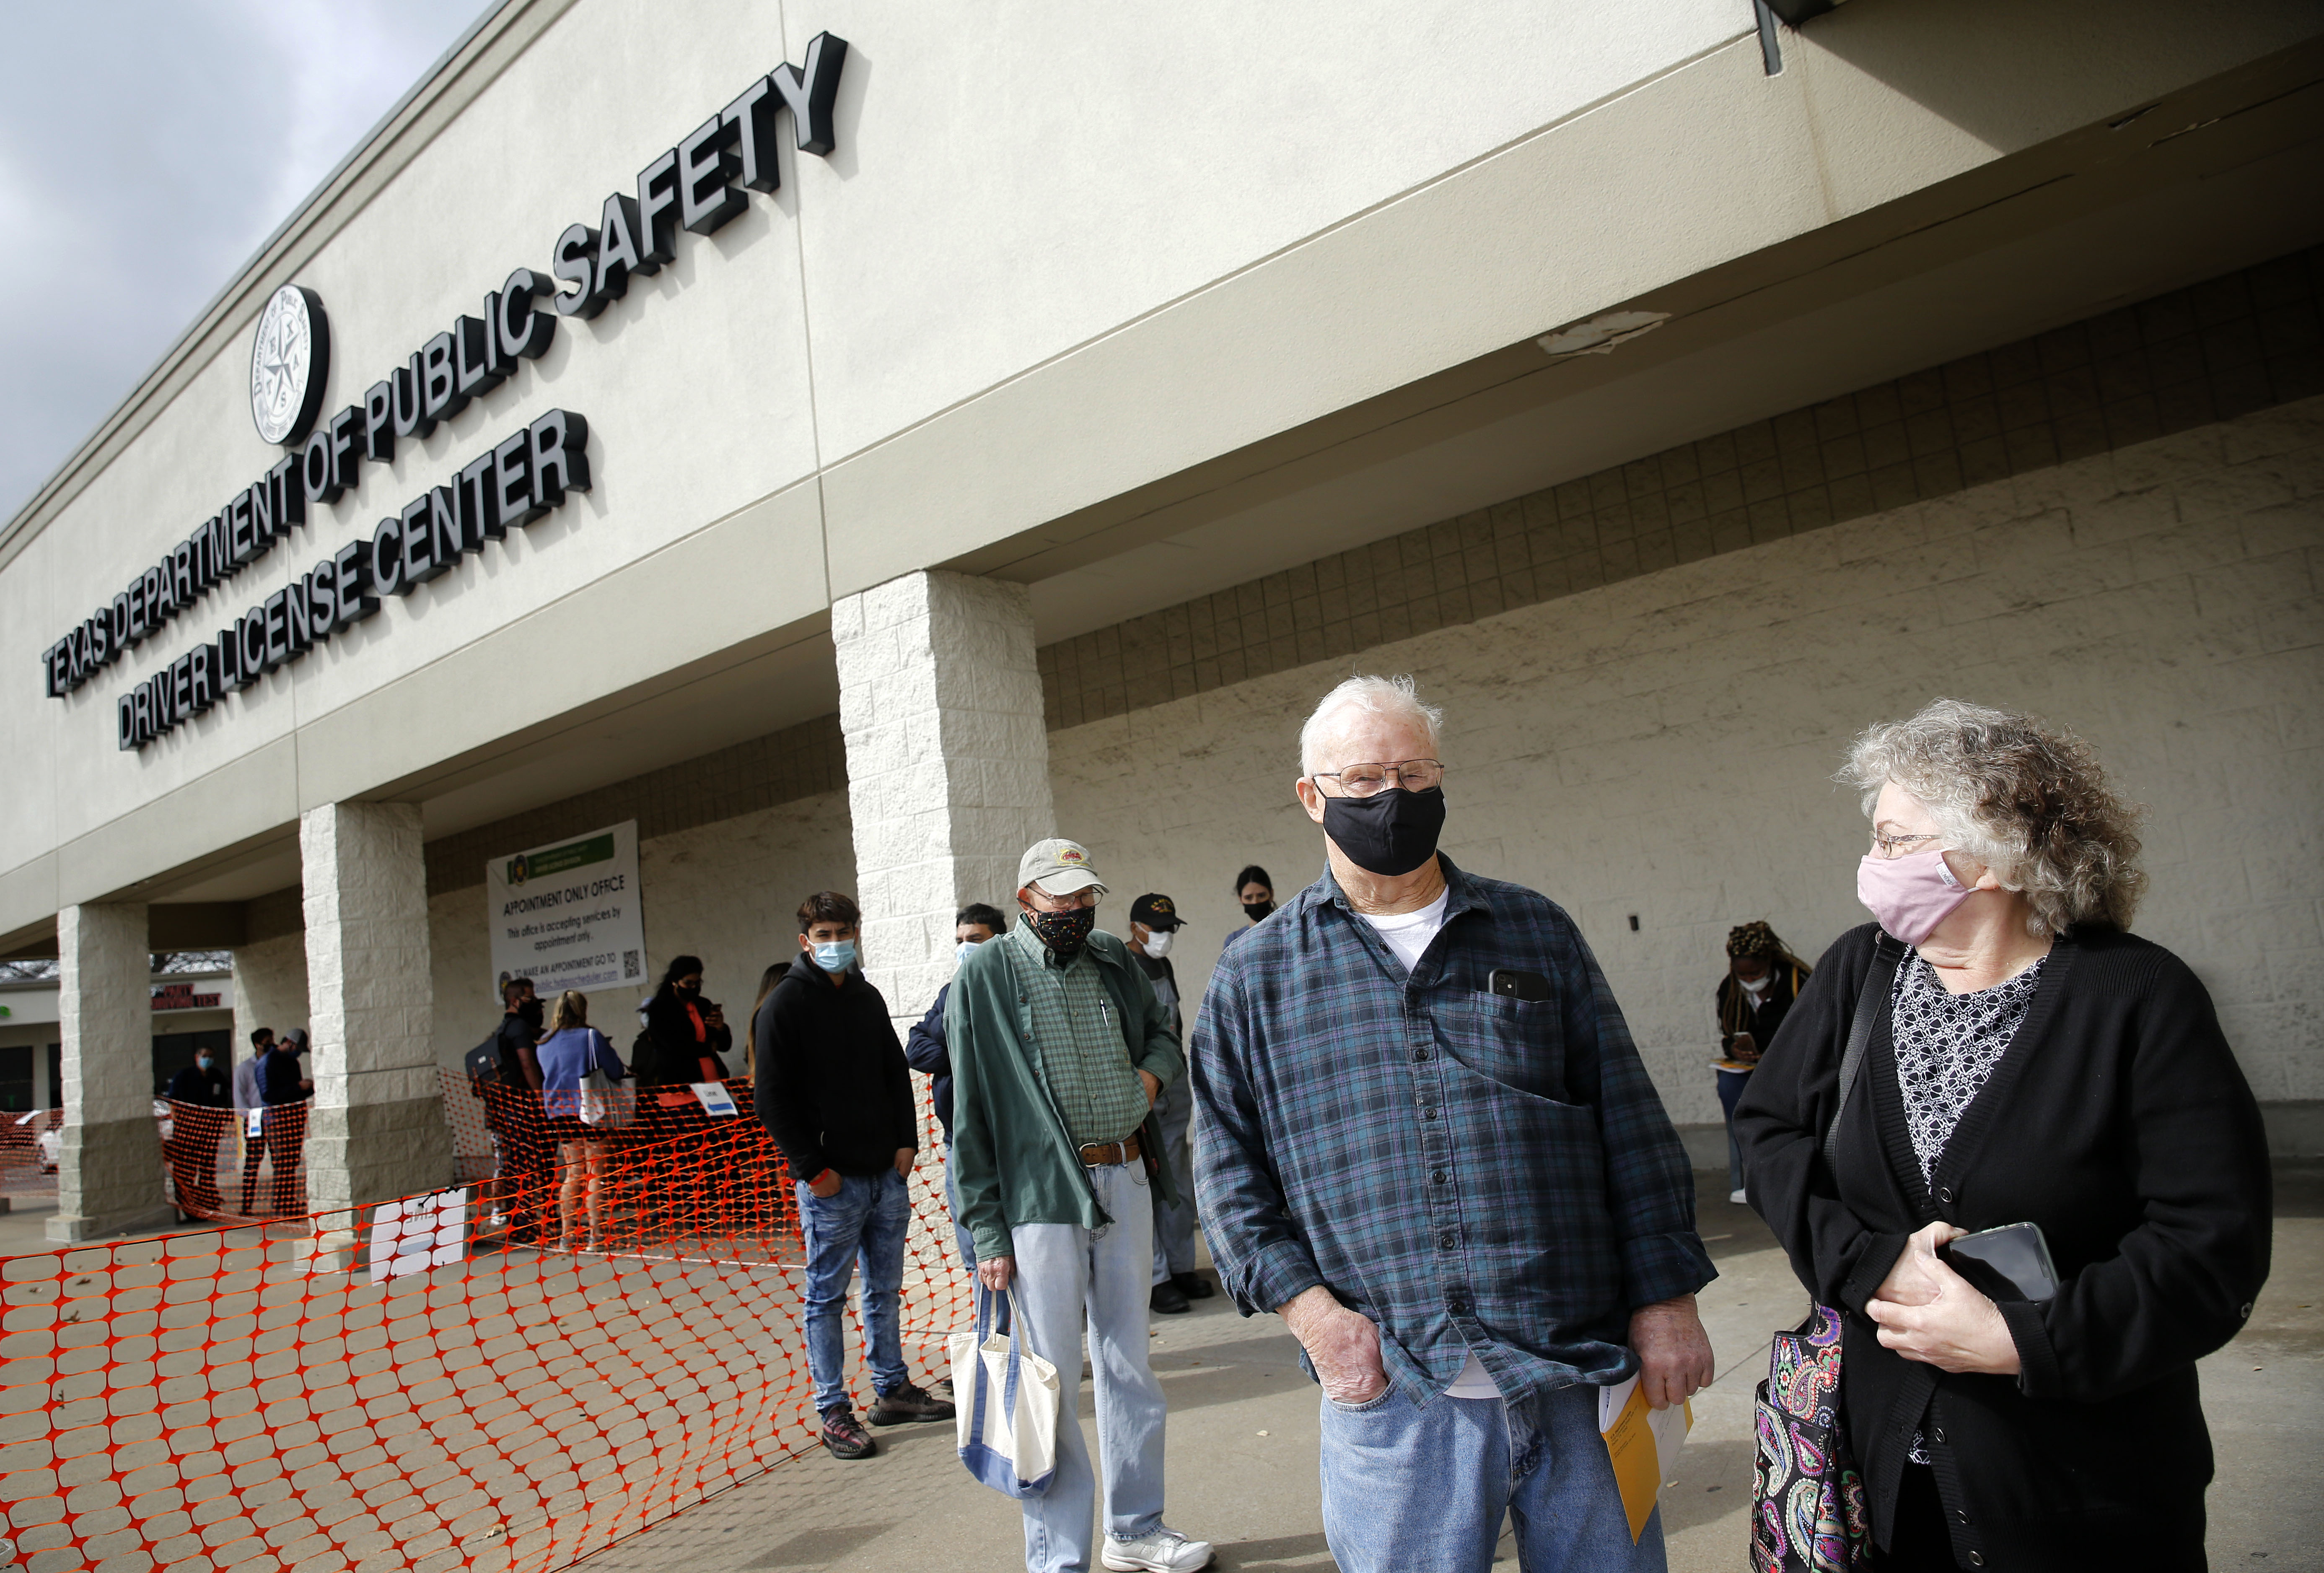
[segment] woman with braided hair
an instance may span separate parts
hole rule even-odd
[[[1756,921],[1731,928],[1726,944],[1730,970],[1718,985],[1715,1004],[1720,1034],[1720,1056],[1711,1062],[1727,1124],[1731,1202],[1746,1201],[1740,1147],[1734,1132],[1734,1112],[1751,1074],[1812,970],[1786,948],[1766,921]]]

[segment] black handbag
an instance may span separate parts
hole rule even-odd
[[[1755,1573],[1838,1573],[1865,1565],[1869,1522],[1862,1478],[1848,1445],[1840,1411],[1843,1322],[1837,1309],[1817,1304],[1799,1328],[1773,1337],[1768,1376],[1756,1388],[1754,1406],[1757,1448],[1749,1555]],[[1833,1173],[1840,1120],[1860,1069],[1875,1021],[1904,958],[1904,949],[1883,931],[1855,1009],[1838,1077],[1838,1098],[1821,1148],[1827,1170]]]

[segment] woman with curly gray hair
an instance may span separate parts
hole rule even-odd
[[[1840,779],[1858,788],[1872,829],[1857,890],[1877,921],[1841,937],[1821,961],[1736,1110],[1751,1202],[1776,1232],[1804,1285],[1841,1323],[1840,1411],[1884,1568],[2200,1568],[2210,1453],[2194,1364],[2238,1331],[2268,1272],[2272,1186],[2259,1113],[2202,985],[2175,956],[2126,931],[2144,886],[2133,812],[2112,793],[2089,746],[2026,716],[1940,699],[1908,719],[1873,726],[1855,741]],[[1989,1276],[1990,1297],[1954,1269],[1953,1242],[1968,1233],[2036,1225],[2055,1281],[2020,1299]]]

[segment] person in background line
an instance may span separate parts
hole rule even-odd
[[[1082,1346],[1085,1330],[1102,1439],[1096,1464],[1104,1470],[1102,1554],[1106,1569],[1185,1573],[1208,1566],[1213,1549],[1163,1524],[1166,1398],[1150,1367],[1148,1312],[1154,1214],[1148,1187],[1169,1188],[1153,1105],[1162,1088],[1183,1074],[1184,1059],[1159,1000],[1117,937],[1094,930],[1096,902],[1106,889],[1080,844],[1056,838],[1036,842],[1019,859],[1018,927],[964,956],[945,1016],[955,1077],[954,1138],[963,1220],[974,1237],[980,1285],[995,1295],[1015,1288],[1022,1343],[1056,1367],[1062,1389],[1054,1476],[1045,1494],[1021,1501],[1028,1573],[1087,1573],[1099,1482],[1077,1414]]]
[[[751,1012],[746,1020],[743,1075],[755,1079],[758,1071],[755,1047],[759,1015],[776,987],[788,974],[792,964],[788,959],[772,963],[764,969]]]
[[[166,1151],[178,1198],[181,1222],[214,1217],[222,1210],[216,1183],[218,1150],[231,1093],[215,1050],[204,1045],[198,1049],[195,1063],[180,1070],[171,1079],[165,1095],[171,1102],[171,1134]]]
[[[1165,1314],[1182,1314],[1191,1310],[1190,1299],[1210,1298],[1215,1291],[1195,1269],[1194,1237],[1195,1223],[1189,1134],[1192,1108],[1191,1078],[1182,1076],[1166,1087],[1153,1107],[1161,1140],[1160,1161],[1170,1175],[1176,1199],[1167,1203],[1159,1188],[1154,1189],[1155,1237],[1151,1310]],[[1173,1036],[1185,1041],[1180,996],[1168,955],[1182,922],[1169,896],[1151,893],[1133,902],[1128,950],[1163,1006]]]
[[[1236,897],[1248,921],[1246,928],[1229,930],[1222,943],[1222,953],[1275,911],[1275,899],[1271,877],[1262,866],[1252,865],[1245,866],[1236,877],[1234,887]]]
[[[909,1073],[882,995],[864,977],[859,964],[860,913],[854,901],[839,892],[810,894],[798,910],[800,958],[758,1013],[756,1113],[781,1152],[794,1181],[807,1255],[804,1318],[810,1374],[825,1448],[840,1460],[870,1457],[878,1448],[853,1412],[845,1379],[844,1314],[849,1282],[859,1260],[863,1272],[861,1314],[866,1356],[877,1396],[869,1417],[873,1425],[952,1420],[954,1408],[910,1383],[901,1349],[899,1298],[910,1210],[907,1179],[918,1157],[918,1124]]]
[[[263,1078],[266,1060],[276,1039],[271,1028],[258,1027],[250,1033],[253,1055],[235,1068],[233,1081],[238,1131],[242,1138],[244,1157],[241,1217],[253,1217],[257,1175],[265,1154]],[[259,1110],[257,1130],[252,1129],[251,1114]]]
[[[931,1099],[945,1140],[945,1196],[948,1210],[954,1222],[956,1242],[964,1269],[973,1273],[976,1263],[973,1237],[960,1223],[960,1207],[951,1152],[951,1131],[953,1110],[953,1075],[944,1028],[944,1015],[951,987],[949,981],[939,992],[928,1011],[908,1033],[904,1051],[910,1069],[931,1076]],[[984,903],[973,903],[957,911],[954,930],[956,958],[964,961],[972,949],[1005,931],[1008,921],[999,910]]]
[[[547,1136],[556,1144],[562,1178],[558,1199],[561,1224],[558,1249],[601,1249],[600,1175],[604,1143],[587,1115],[602,1117],[604,1110],[585,1107],[584,1078],[595,1070],[615,1084],[628,1075],[608,1039],[587,1022],[587,997],[570,989],[560,994],[545,1035],[534,1049],[542,1078],[541,1103]],[[576,1244],[574,1225],[577,1204],[585,1212],[587,1230]]]
[[[1715,1004],[1720,1032],[1721,1057],[1712,1062],[1728,1134],[1730,1203],[1747,1201],[1740,1146],[1735,1133],[1734,1112],[1753,1071],[1813,969],[1788,951],[1766,921],[1757,921],[1732,928],[1725,943],[1730,969],[1717,987]]]
[[[309,1051],[309,1034],[304,1028],[290,1029],[269,1053],[261,1087],[266,1102],[266,1140],[272,1165],[272,1213],[280,1219],[298,1213],[309,1100],[313,1091],[311,1081],[303,1076],[298,1060]]]
[[[1784,1246],[1799,1281],[1842,1321],[1840,1402],[1882,1568],[2199,1570],[2206,1567],[2206,1489],[2214,1469],[2197,1364],[2246,1328],[2272,1260],[2272,1176],[2263,1117],[2203,984],[2179,958],[2127,931],[2144,885],[2135,812],[2115,794],[2087,743],[2024,715],[1942,699],[1856,738],[1842,773],[1872,823],[1855,888],[1873,918],[1829,948],[1736,1111],[1751,1202]],[[2057,1285],[2050,1299],[1989,1298],[1937,1253],[1966,1232],[2028,1225],[2039,1229]],[[1872,1010],[1858,1070],[1842,1097],[1838,1077],[1861,997]]]
[[[723,1055],[732,1047],[732,1035],[719,1006],[702,998],[704,964],[698,957],[681,954],[671,960],[655,994],[646,1007],[646,1030],[654,1052],[650,1063],[640,1071],[641,1085],[675,1087],[726,1079],[728,1073]]]
[[[499,1200],[506,1227],[506,1245],[518,1245],[536,1243],[540,1233],[540,1218],[546,1207],[552,1152],[539,1111],[537,1095],[544,1086],[535,1048],[542,1030],[544,1007],[530,977],[512,977],[501,986],[505,1012],[496,1035],[501,1087],[497,1100],[503,1162]]]
[[[1280,1314],[1320,1380],[1322,1512],[1331,1550],[1344,1573],[1486,1573],[1506,1519],[1512,1520],[1522,1566],[1657,1573],[1666,1565],[1658,1508],[1635,1540],[1597,1417],[1600,1388],[1636,1375],[1647,1403],[1663,1409],[1710,1383],[1714,1367],[1693,1293],[1717,1274],[1694,1228],[1692,1172],[1601,970],[1569,915],[1536,891],[1462,872],[1435,848],[1444,817],[1439,710],[1417,700],[1410,678],[1355,677],[1326,694],[1303,726],[1296,794],[1324,839],[1325,874],[1221,959],[1200,1013],[1191,1059],[1202,1131],[1196,1163],[1204,1225],[1222,1281],[1245,1314]]]

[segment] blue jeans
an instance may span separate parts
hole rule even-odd
[[[1598,1388],[1577,1384],[1517,1406],[1498,1399],[1437,1398],[1420,1409],[1391,1389],[1379,1400],[1352,1410],[1322,1400],[1321,1472],[1323,1514],[1329,1544],[1342,1573],[1484,1573],[1491,1566],[1505,1512],[1515,1521],[1520,1567],[1528,1573],[1664,1573],[1665,1560],[1658,1507],[1635,1546],[1596,1416]]]
[[[906,1384],[909,1376],[900,1349],[899,1294],[910,1209],[905,1178],[889,1169],[875,1176],[842,1176],[840,1191],[827,1198],[816,1197],[805,1182],[795,1182],[806,1249],[805,1333],[816,1404],[820,1414],[852,1407],[845,1379],[844,1311],[850,1277],[860,1258],[863,1272],[862,1318],[867,1359],[877,1392],[887,1394]]]
[[[1055,1477],[1044,1495],[1022,1500],[1028,1573],[1084,1573],[1093,1566],[1093,1515],[1098,1489],[1089,1448],[1077,1416],[1082,1336],[1087,1328],[1103,1470],[1105,1530],[1115,1540],[1150,1535],[1162,1522],[1166,1401],[1149,1364],[1148,1331],[1153,1210],[1141,1161],[1086,1170],[1109,1224],[1093,1231],[1064,1224],[1019,1224],[1011,1228],[1025,1345],[1056,1367],[1062,1392]]]

